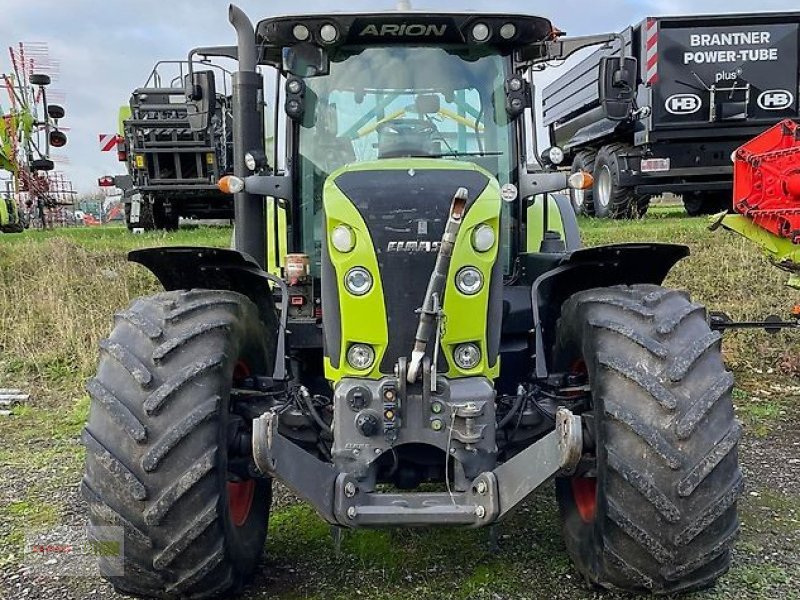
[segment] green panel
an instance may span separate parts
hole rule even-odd
[[[445,331],[442,337],[441,349],[449,366],[447,377],[459,377],[483,375],[494,380],[499,374],[499,358],[491,368],[486,360],[486,321],[492,269],[498,257],[498,242],[486,253],[478,253],[472,247],[471,240],[474,229],[483,222],[494,227],[499,242],[500,213],[502,204],[499,184],[493,176],[476,165],[457,161],[419,158],[397,158],[346,166],[332,173],[325,184],[323,202],[326,218],[326,241],[338,282],[342,331],[340,368],[334,368],[326,356],[325,361],[325,377],[333,382],[345,377],[381,378],[380,365],[387,346],[388,336],[384,298],[374,248],[367,226],[356,208],[333,182],[343,172],[392,170],[397,169],[477,170],[489,177],[489,184],[468,211],[457,237],[445,292],[444,311],[446,315]],[[344,276],[349,269],[356,266],[366,267],[375,278],[372,290],[362,297],[351,296],[344,286]],[[346,353],[350,345],[358,342],[368,343],[375,348],[376,358],[372,370],[367,372],[356,371],[347,364]],[[463,266],[474,266],[481,270],[484,277],[484,287],[475,296],[465,296],[455,288],[454,277]],[[452,353],[456,345],[464,342],[475,342],[480,346],[483,359],[475,369],[464,371],[457,369],[452,360]],[[355,248],[349,253],[338,252],[330,243],[330,233],[338,224],[347,224],[355,233]]]
[[[373,245],[367,226],[356,208],[334,183],[335,177],[340,171],[328,178],[324,189],[323,200],[326,222],[325,229],[330,259],[334,268],[339,288],[339,305],[342,333],[339,368],[334,368],[326,356],[325,361],[325,375],[328,380],[337,381],[343,377],[364,377],[378,380],[381,376],[380,365],[387,346],[388,333],[383,290]],[[363,296],[354,296],[347,291],[343,283],[345,275],[350,269],[357,266],[365,267],[373,275],[373,285],[371,290]],[[347,350],[353,343],[367,343],[375,349],[376,357],[371,371],[358,371],[350,367],[346,359]],[[341,253],[330,244],[330,232],[340,224],[347,224],[354,232],[355,246],[349,253]]]
[[[486,323],[492,270],[498,256],[500,217],[501,205],[500,186],[495,178],[491,178],[489,184],[467,213],[458,234],[448,275],[445,294],[444,311],[446,316],[445,331],[442,337],[442,350],[449,366],[447,377],[457,377],[481,375],[493,380],[499,376],[500,359],[490,368],[487,359]],[[484,285],[480,292],[472,296],[463,295],[455,286],[455,278],[459,270],[466,266],[474,266],[483,273]],[[482,358],[477,367],[468,371],[462,371],[455,364],[452,357],[456,345],[465,342],[476,342],[480,346]],[[495,230],[496,238],[494,247],[487,252],[479,253],[472,246],[472,235],[476,227],[482,224],[488,224]]]
[[[721,225],[727,229],[745,237],[759,246],[776,266],[790,272],[789,286],[800,290],[800,245],[795,244],[790,240],[776,235],[767,230],[760,227],[747,217],[736,214],[728,214],[721,217],[718,215],[712,218],[712,228]]]
[[[9,209],[9,204],[8,200],[4,197],[0,195],[0,226],[5,226],[11,224],[11,217]]]
[[[279,256],[276,257],[274,236],[275,236],[274,216],[275,210],[275,203],[271,197],[266,197],[267,257],[267,270],[271,273],[278,276],[282,276],[282,268],[285,264],[285,257],[287,253],[287,242],[286,209],[282,206],[278,206]]]
[[[118,126],[118,130],[119,134],[124,136],[124,121],[129,120],[132,115],[132,109],[127,105],[120,107],[119,111]]]
[[[548,216],[549,225],[548,230],[555,231],[561,234],[562,239],[566,239],[563,224],[558,206],[553,196],[549,194],[545,195],[541,194],[534,197],[533,203],[528,207],[526,220],[527,226],[527,252],[539,252],[541,243],[544,236],[544,205],[543,198],[547,197],[549,201]]]

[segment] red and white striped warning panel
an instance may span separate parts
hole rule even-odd
[[[652,85],[658,82],[658,20],[655,18],[647,18],[645,27],[646,71],[645,81],[647,85]]]
[[[109,152],[116,149],[117,142],[118,138],[118,134],[99,134],[99,144],[101,152]]]

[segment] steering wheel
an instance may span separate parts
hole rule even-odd
[[[438,130],[432,122],[424,119],[398,118],[384,122],[377,126],[379,157],[418,156],[433,155],[438,153],[433,141],[440,135]]]

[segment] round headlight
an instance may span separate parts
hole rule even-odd
[[[519,77],[515,76],[507,79],[507,86],[509,91],[514,92],[519,92],[523,89],[524,85],[523,80]]]
[[[352,229],[346,225],[342,224],[334,228],[331,233],[331,241],[334,248],[340,252],[345,253],[350,252],[354,247],[354,235]]]
[[[364,370],[368,369],[373,365],[375,358],[375,354],[374,350],[371,346],[364,344],[352,344],[347,353],[347,361],[352,368],[359,370]]]
[[[472,244],[474,249],[478,252],[485,252],[491,249],[494,245],[496,237],[493,228],[485,223],[475,228],[472,237]]]
[[[565,155],[563,149],[557,146],[553,146],[547,150],[547,154],[549,159],[552,164],[556,165],[560,165],[564,161]]]
[[[483,277],[480,271],[474,267],[464,267],[456,274],[456,285],[459,291],[466,295],[475,295],[483,288]]]
[[[476,42],[484,42],[488,40],[490,36],[491,32],[488,26],[484,23],[478,23],[473,27],[472,31],[472,35]]]
[[[478,366],[481,358],[481,352],[477,345],[473,343],[466,343],[456,346],[453,357],[456,364],[461,370],[470,370]]]
[[[301,24],[296,24],[293,29],[293,35],[297,40],[302,42],[308,40],[310,36],[310,31],[305,25]]]
[[[287,81],[286,86],[287,91],[291,94],[300,94],[303,90],[303,81],[298,78],[292,78]]]
[[[517,31],[516,26],[512,23],[506,23],[501,27],[500,31],[500,35],[504,40],[509,40],[515,36]]]
[[[320,37],[323,42],[328,43],[332,43],[337,39],[338,35],[338,31],[334,25],[330,24],[326,24],[321,27],[320,32]]]
[[[367,293],[371,289],[373,281],[372,277],[368,271],[361,267],[355,267],[350,269],[345,276],[345,286],[350,293],[357,296],[361,296]]]

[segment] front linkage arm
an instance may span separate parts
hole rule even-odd
[[[279,413],[270,411],[253,421],[253,456],[258,469],[264,474],[278,479],[299,495],[309,501],[325,520],[334,525],[349,527],[460,525],[475,527],[487,526],[505,517],[549,478],[559,473],[569,474],[574,471],[582,455],[583,441],[580,417],[563,408],[557,411],[555,430],[493,470],[482,473],[475,478],[466,492],[427,493],[383,493],[362,491],[356,478],[313,456],[279,433]]]

